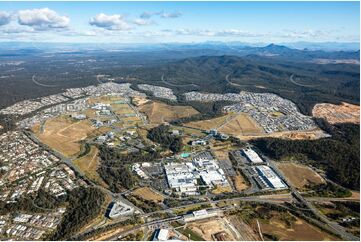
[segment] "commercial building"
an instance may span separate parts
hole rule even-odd
[[[167,229],[157,229],[154,234],[152,241],[167,241],[169,236],[169,230]]]
[[[187,222],[204,219],[212,217],[217,216],[221,213],[221,210],[217,209],[211,209],[209,210],[203,209],[201,210],[194,211],[190,214],[187,214],[183,216],[184,221]]]
[[[196,177],[194,176],[192,168],[192,164],[188,163],[183,163],[179,164],[172,164],[164,165],[165,170],[169,187],[176,190],[178,192],[183,193],[189,195],[196,195],[198,194],[196,185],[197,183]]]
[[[110,210],[108,214],[108,217],[112,219],[113,219],[117,218],[121,216],[125,216],[133,214],[134,210],[134,208],[130,206],[119,200],[118,200],[110,205]]]
[[[262,163],[264,162],[254,150],[250,148],[245,148],[247,149],[243,149],[243,152],[249,161],[250,163],[259,164],[257,163]]]
[[[266,184],[266,188],[267,187],[275,189],[282,189],[287,188],[287,187],[283,181],[280,178],[270,167],[263,165],[261,166],[257,166],[256,169],[258,173],[259,177],[260,180]]]

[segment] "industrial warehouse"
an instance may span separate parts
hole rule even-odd
[[[230,186],[224,172],[219,166],[217,162],[209,152],[201,152],[194,156],[192,162],[183,163],[169,164],[164,165],[164,167],[169,187],[178,193],[188,195],[199,195],[198,187],[202,185],[212,189],[216,186]]]

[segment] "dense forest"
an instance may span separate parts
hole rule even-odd
[[[148,162],[156,159],[160,157],[159,153],[150,149],[141,152],[128,154],[121,154],[118,149],[109,147],[105,145],[101,145],[99,148],[99,155],[101,159],[100,165],[97,171],[101,177],[108,185],[110,190],[114,192],[119,192],[125,189],[131,189],[135,184],[136,180],[132,175],[130,170],[129,165],[138,162]]]
[[[182,138],[178,136],[175,136],[170,133],[170,127],[166,125],[160,125],[156,127],[149,130],[147,137],[151,140],[160,144],[165,148],[170,150],[175,153],[181,151],[182,147]]]
[[[273,138],[265,138],[253,140],[252,143],[266,155],[274,159],[283,159],[291,157],[299,158],[299,160],[308,162],[317,167],[324,169],[329,179],[341,185],[351,189],[359,190],[360,184],[360,129],[359,125],[351,124],[344,124],[330,125],[324,121],[322,125],[319,120],[319,124],[330,133],[333,137],[316,140],[288,140]]]
[[[48,240],[68,240],[81,228],[88,223],[93,219],[101,212],[101,208],[105,200],[104,194],[99,189],[91,187],[86,188],[80,187],[75,189],[68,194],[66,202],[68,205],[66,212],[61,223],[58,227],[56,231]]]

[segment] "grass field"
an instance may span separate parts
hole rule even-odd
[[[140,105],[139,108],[140,111],[146,114],[150,122],[151,123],[156,124],[160,124],[164,122],[169,122],[176,119],[188,117],[192,116],[199,113],[198,111],[197,111],[193,108],[189,106],[173,106],[165,104],[166,103],[152,101],[143,105]]]
[[[322,177],[310,168],[306,166],[300,164],[292,163],[279,163],[278,167],[290,181],[294,186],[300,189],[305,187],[306,185],[315,184],[320,184],[325,182]]]
[[[97,172],[97,170],[99,163],[99,159],[98,155],[99,151],[98,150],[95,146],[91,146],[90,151],[89,153],[82,157],[73,161],[74,164],[82,171],[83,171],[86,176],[91,180],[105,187],[107,187],[107,185],[100,177]]]
[[[226,134],[235,136],[244,135],[259,135],[264,133],[263,129],[259,126],[257,124],[248,114],[242,113],[241,113],[222,126],[219,130],[221,132]]]
[[[227,121],[227,119],[231,118],[233,116],[230,114],[228,114],[223,116],[207,120],[198,121],[186,123],[183,125],[187,126],[201,129],[206,130],[217,128],[223,124]]]
[[[67,157],[72,157],[76,155],[81,150],[81,146],[80,141],[88,137],[95,129],[88,120],[74,121],[70,118],[66,116],[60,116],[45,121],[43,133],[40,129],[34,129],[35,135],[39,138],[41,142],[47,145],[61,153]]]
[[[230,192],[232,192],[232,188],[229,186],[216,186],[211,192],[214,194],[220,194]]]
[[[338,239],[322,231],[318,228],[314,226],[309,224],[305,221],[301,219],[297,218],[295,222],[293,222],[291,226],[287,226],[285,222],[277,218],[271,218],[269,221],[259,220],[262,233],[265,234],[269,234],[274,235],[280,240],[292,241],[296,240],[301,241],[312,241],[336,240]],[[253,226],[256,227],[256,225]]]
[[[133,190],[133,195],[143,198],[145,200],[156,202],[163,202],[164,198],[162,195],[151,190],[151,189],[147,187],[143,187],[141,188],[137,188],[134,192]]]

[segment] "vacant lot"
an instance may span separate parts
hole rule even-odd
[[[43,130],[39,129],[34,129],[36,135],[40,140],[40,141],[63,154],[68,157],[73,157],[81,150],[81,146],[80,141],[86,139],[95,129],[88,120],[74,121],[72,119],[65,116],[58,117],[47,120],[43,126]]]
[[[168,122],[181,118],[189,117],[199,113],[198,111],[197,111],[193,108],[189,106],[174,106],[168,105],[164,103],[158,102],[150,102],[143,105],[141,105],[139,110],[147,115],[148,119],[149,119],[150,123],[156,124],[160,124],[164,122]]]
[[[248,114],[242,113],[235,117],[230,120],[230,121],[225,123],[219,130],[220,132],[231,135],[235,136],[244,135],[258,135],[264,133],[262,128],[259,126],[257,124]]]
[[[313,116],[321,118],[325,118],[328,122],[332,124],[339,123],[343,123],[347,122],[359,124],[360,120],[360,106],[347,103],[342,103],[339,105],[332,104],[326,103],[321,103],[315,105],[312,111]]]
[[[82,171],[83,171],[86,176],[91,180],[103,186],[107,187],[106,183],[100,178],[97,172],[97,170],[99,163],[99,159],[98,155],[99,151],[95,146],[91,146],[90,149],[89,153],[82,157],[73,161],[74,164]]]
[[[333,240],[337,240],[336,238],[322,231],[318,228],[314,226],[309,224],[305,221],[296,217],[296,221],[292,222],[292,226],[287,226],[286,221],[275,218],[270,218],[272,219],[266,221],[264,220],[259,220],[262,233],[276,236],[280,240],[293,241],[297,240],[306,241],[314,241]],[[258,225],[254,225],[255,228]]]
[[[310,168],[306,166],[294,163],[282,163],[278,165],[278,167],[296,188],[303,188],[307,185],[314,184],[319,184],[324,183],[324,181],[322,177]]]
[[[208,241],[212,241],[214,240],[213,235],[221,232],[225,232],[226,241],[227,240],[236,240],[229,229],[224,220],[220,218],[216,218],[209,221],[200,222],[196,222],[188,224],[188,228],[200,235],[202,238]]]
[[[132,103],[137,106],[141,106],[151,101],[149,100],[145,97],[133,97],[132,99]]]
[[[143,198],[145,200],[156,202],[161,202],[165,199],[164,198],[162,195],[155,192],[150,189],[151,188],[145,187],[144,187],[136,189],[133,193],[133,195]]]
[[[217,185],[211,192],[214,194],[219,194],[232,192],[232,188],[229,186],[219,186]]]
[[[204,130],[208,130],[212,129],[217,128],[226,123],[232,116],[231,114],[228,114],[223,116],[207,120],[197,121],[193,122],[185,123],[185,126],[202,129]]]
[[[248,188],[249,186],[247,182],[246,181],[243,176],[238,173],[237,176],[232,176],[230,177],[236,190],[239,192],[244,190]]]

